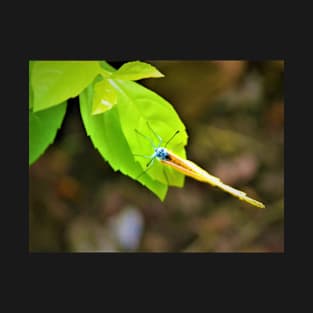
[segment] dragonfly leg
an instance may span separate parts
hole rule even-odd
[[[159,141],[159,148],[161,146],[162,142],[162,138],[154,131],[150,125],[150,124],[147,120],[147,125],[148,127],[154,135]]]
[[[139,178],[149,170],[152,166],[155,158],[153,158],[147,163],[146,167],[148,167],[136,177],[136,180]]]
[[[148,137],[143,134],[136,129],[134,129],[135,132],[144,138],[149,141],[153,148],[155,149],[156,147],[152,140],[150,140],[152,139]]]

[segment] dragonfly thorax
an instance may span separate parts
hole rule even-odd
[[[168,151],[165,149],[167,148],[159,147],[155,149],[155,151],[154,156],[161,160],[167,160],[169,155]]]

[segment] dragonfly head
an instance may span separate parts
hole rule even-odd
[[[168,151],[165,149],[167,148],[159,147],[155,149],[154,156],[158,158],[160,160],[167,160],[169,155]]]

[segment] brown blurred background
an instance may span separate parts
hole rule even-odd
[[[55,142],[29,170],[29,251],[34,252],[238,252],[284,252],[284,106],[283,85],[284,61],[146,61],[156,67],[164,74],[164,78],[143,80],[139,82],[168,100],[174,107],[185,124],[189,135],[187,150],[188,158],[222,179],[226,183],[245,192],[266,204],[266,209],[259,209],[246,204],[219,190],[186,177],[185,188],[170,188],[167,197],[163,203],[147,189],[130,178],[112,170],[93,147],[85,132],[79,113],[78,99],[69,100],[66,116]],[[109,63],[117,68],[123,63]]]

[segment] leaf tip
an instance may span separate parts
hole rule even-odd
[[[94,107],[92,111],[92,115],[95,115],[100,114],[112,109],[114,105],[114,103],[112,103],[104,99],[101,99],[99,103],[96,105]]]
[[[151,76],[151,77],[156,78],[166,77],[165,76],[165,75],[159,71],[157,70],[155,70]]]

